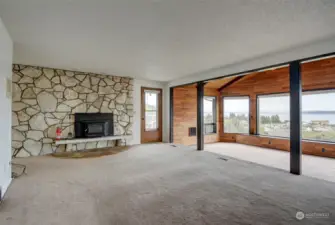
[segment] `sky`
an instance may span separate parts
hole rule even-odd
[[[245,113],[249,112],[249,98],[245,97],[243,98],[237,97],[239,98],[224,98],[224,111],[225,113],[230,112],[241,113]]]
[[[204,112],[206,113],[210,113],[214,110],[212,110],[213,108],[213,103],[212,98],[209,98],[209,100],[206,99],[206,96],[204,99]]]

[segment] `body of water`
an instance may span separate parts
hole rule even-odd
[[[328,120],[330,124],[335,124],[335,113],[302,113],[302,121],[304,122],[308,122],[318,120]],[[289,120],[290,119],[290,115],[286,113],[263,113],[260,115],[267,116],[277,115],[279,116],[281,121]],[[247,116],[247,113],[236,113],[234,114],[239,115],[243,114]],[[225,113],[225,116],[229,116],[230,113]]]
[[[328,120],[330,124],[335,124],[335,113],[302,113],[302,120],[303,122],[307,122],[319,120]],[[263,116],[279,115],[281,121],[289,120],[290,119],[290,115],[288,114],[282,114],[266,113],[262,113]]]

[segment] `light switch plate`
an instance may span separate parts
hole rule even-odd
[[[6,90],[5,88],[6,92],[6,97],[10,99],[12,96],[12,82],[10,78],[6,78]]]

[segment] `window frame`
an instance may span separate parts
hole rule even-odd
[[[144,129],[146,131],[158,131],[160,129],[159,118],[159,102],[160,92],[155,89],[149,89],[149,88],[144,90],[144,116],[145,120]],[[146,107],[146,100],[145,96],[146,92],[149,93],[151,92],[157,94],[156,105],[156,110],[147,110]],[[146,112],[156,112],[156,128],[146,128]]]
[[[213,132],[205,132],[205,128],[204,131],[205,135],[214,134],[218,133],[217,132],[217,96],[215,96],[205,95],[203,100],[205,100],[206,96],[208,98],[213,98],[213,109],[212,107],[213,113],[213,123],[205,123],[204,121],[204,126],[207,125],[208,125],[212,124],[213,126]]]
[[[250,127],[251,123],[250,114],[250,95],[236,95],[232,96],[222,96],[222,120],[223,130],[223,134],[237,134],[246,135],[250,135]],[[227,132],[225,132],[225,120],[224,115],[225,117],[225,110],[224,112],[225,107],[224,100],[227,99],[248,99],[248,132],[246,133]]]
[[[289,137],[275,136],[260,134],[259,131],[259,122],[258,124],[259,116],[259,96],[261,96],[286,95],[290,97],[290,93],[288,92],[276,92],[278,93],[262,94],[257,94],[256,97],[256,135],[263,137],[266,137],[280,139],[290,139],[290,135]],[[323,89],[318,89],[308,90],[302,91],[302,98],[304,93],[320,93],[329,91],[335,93],[335,88],[327,88]],[[301,135],[302,141],[312,142],[317,143],[327,143],[334,144],[335,142],[335,141],[324,140],[308,139],[302,138],[302,133]]]
[[[259,97],[264,96],[274,96],[272,97],[281,96],[286,96],[290,97],[290,93],[288,92],[275,92],[277,93],[263,94],[257,94],[256,97],[256,135],[264,137],[272,137],[282,139],[288,139],[291,137],[274,136],[262,134],[259,133],[259,127],[260,129],[259,122]],[[290,112],[289,113],[290,115]]]

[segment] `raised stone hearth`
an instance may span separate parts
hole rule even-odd
[[[114,113],[114,135],[132,135],[133,113],[133,80],[129,78],[72,71],[20,65],[13,65],[12,88],[12,144],[13,156],[18,157],[36,156],[64,150],[64,145],[57,146],[53,144],[53,140],[56,136],[56,131],[57,127],[62,127],[62,137],[66,138],[70,136],[74,136],[74,113],[88,113],[93,112]],[[82,150],[102,147],[115,146],[115,141],[103,141],[85,143],[81,143],[74,146],[74,150]]]
[[[120,136],[110,136],[91,138],[70,139],[67,139],[55,141],[55,145],[65,145],[66,149],[66,151],[71,151],[82,150],[84,149],[77,149],[81,146],[86,146],[86,149],[94,149],[98,148],[113,147],[116,145],[114,144],[121,143],[127,145],[127,142],[132,139],[132,135],[122,135]],[[91,148],[88,148],[88,146],[91,146]]]

